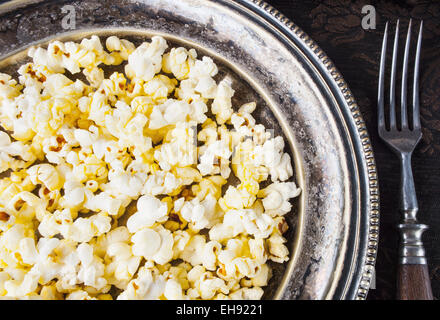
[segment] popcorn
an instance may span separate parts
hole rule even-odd
[[[173,246],[173,238],[171,232],[160,225],[154,229],[144,228],[136,232],[132,237],[133,246],[132,250],[134,255],[139,256],[143,256],[145,259],[150,260],[162,265],[168,262],[172,259],[173,254],[172,250]]]
[[[9,297],[19,298],[24,297],[30,294],[37,289],[38,285],[38,277],[30,274],[26,274],[22,280],[8,280],[4,282],[4,289]]]
[[[238,290],[234,292],[229,295],[233,300],[260,300],[264,292],[260,287],[254,287],[252,288],[243,288]]]
[[[194,289],[188,289],[188,295],[192,298],[211,299],[219,292],[224,294],[228,294],[229,290],[226,285],[225,281],[215,276],[210,272],[206,272],[204,267],[198,266],[191,270],[188,274],[188,280],[194,285]]]
[[[287,248],[284,244],[287,240],[282,236],[278,234],[273,234],[267,241],[269,248],[269,252],[270,254],[269,259],[276,262],[281,263],[286,261],[290,258],[288,256],[289,252]]]
[[[17,81],[13,79],[10,75],[4,73],[0,73],[0,96],[2,100],[6,99],[10,99],[18,96],[19,94],[19,87],[17,87]]]
[[[235,238],[227,240],[226,247],[218,252],[218,264],[222,267],[217,270],[217,275],[223,279],[228,281],[237,280],[241,280],[241,283],[251,283],[254,278],[258,276],[264,280],[264,274],[260,274],[263,266],[265,265],[267,258],[267,253],[266,253],[263,239],[247,239],[243,237],[239,239]],[[251,282],[247,281],[248,278]]]
[[[17,250],[20,254],[23,262],[26,264],[30,265],[35,264],[38,260],[38,253],[33,238],[22,238],[19,243],[19,249]]]
[[[173,194],[176,190],[182,186],[182,180],[176,177],[173,173],[162,171],[158,171],[151,175],[150,175],[145,184],[141,193],[144,194],[154,195],[165,194]]]
[[[1,238],[3,247],[10,251],[15,251],[19,248],[19,244],[21,240],[25,237],[25,228],[23,224],[16,224],[2,234]]]
[[[270,185],[266,188],[258,192],[258,196],[265,198],[262,201],[263,205],[265,209],[265,213],[269,214],[273,217],[279,215],[283,215],[291,211],[291,204],[289,203],[289,199],[296,197],[300,194],[301,189],[297,188],[294,182],[277,182]]]
[[[147,178],[146,170],[148,173],[148,168],[142,164],[138,164],[133,162],[127,167],[127,171],[123,170],[121,166],[116,166],[109,172],[108,176],[109,182],[102,185],[102,189],[107,193],[116,197],[128,197],[134,199],[138,197],[141,193],[145,182]],[[138,171],[136,170],[141,169]]]
[[[162,67],[163,71],[167,73],[172,73],[178,80],[182,80],[186,78],[190,72],[190,68],[194,65],[197,54],[194,49],[187,51],[185,48],[181,47],[179,48],[172,48],[169,53],[165,54],[163,58]]]
[[[212,112],[216,115],[216,119],[219,124],[222,124],[229,120],[233,112],[231,99],[235,91],[231,87],[231,85],[229,81],[225,79],[220,82],[217,88],[216,94],[214,100],[212,104]]]
[[[182,216],[186,221],[190,222],[190,228],[197,231],[212,226],[212,221],[215,217],[216,213],[216,199],[209,193],[204,200],[200,202],[198,198],[195,198],[189,202],[185,202],[180,210]]]
[[[48,190],[53,191],[60,188],[62,181],[60,176],[58,172],[55,167],[49,164],[40,164],[32,167],[28,169],[28,173],[32,182],[36,184],[40,183],[45,185]]]
[[[45,202],[33,194],[27,191],[22,191],[14,196],[8,202],[6,206],[15,217],[24,222],[30,222],[35,216],[39,217],[46,212],[44,208]]]
[[[90,296],[86,291],[82,290],[76,290],[70,293],[66,296],[66,300],[97,300],[97,299]]]
[[[175,88],[177,82],[174,78],[173,80],[164,75],[156,75],[154,78],[146,82],[143,86],[144,91],[146,95],[151,97],[151,99],[157,103],[166,102],[167,98],[172,92]]]
[[[203,258],[204,256],[202,263],[204,267],[208,270],[212,271],[216,270],[217,262],[217,257],[218,253],[222,247],[220,243],[216,241],[210,241],[205,244],[205,245],[203,249]]]
[[[252,235],[256,238],[267,238],[271,233],[274,226],[274,221],[268,214],[258,214],[252,209],[245,209],[237,210],[233,209],[226,212],[223,218],[223,222],[212,227],[209,233],[211,239],[219,241],[229,238],[233,238],[240,234],[245,234]]]
[[[62,65],[62,57],[57,54],[60,50],[60,46],[63,47],[65,46],[58,41],[51,43],[47,50],[40,47],[36,48],[32,47],[27,54],[32,58],[35,65],[44,66],[52,72],[64,72],[64,69]]]
[[[89,82],[91,86],[96,88],[100,87],[100,86],[104,79],[104,73],[103,69],[96,67],[95,67],[91,69],[84,69],[83,72],[86,77],[87,81]]]
[[[148,151],[151,147],[152,143],[151,138],[144,136],[143,132],[148,120],[146,116],[142,114],[133,115],[129,106],[125,102],[118,101],[112,115],[109,114],[105,116],[105,122],[107,130],[115,137],[119,139],[118,144],[124,148],[136,147],[137,152],[133,154],[137,156]]]
[[[164,142],[154,153],[154,157],[160,166],[162,170],[169,171],[174,167],[185,168],[197,163],[197,147],[194,142],[195,140],[196,123],[183,123],[178,123],[174,129],[170,130],[167,136],[167,142]]]
[[[75,181],[66,181],[64,185],[64,190],[65,194],[63,198],[64,202],[64,206],[72,208],[74,208],[81,205],[86,199],[86,189],[82,183]]]
[[[184,248],[179,256],[179,258],[180,258],[185,261],[191,263],[191,265],[196,266],[201,265],[203,262],[204,257],[203,256],[203,250],[205,246],[206,242],[205,236],[201,235],[195,235],[185,244]]]
[[[125,242],[115,242],[108,245],[107,255],[112,258],[112,262],[107,265],[105,270],[106,278],[109,283],[113,284],[120,289],[126,289],[128,282],[132,279],[138,268],[141,261],[141,257],[137,257],[133,255],[131,246]]]
[[[191,239],[191,235],[186,231],[182,230],[178,230],[173,233],[173,259],[177,259],[181,256],[187,245]]]
[[[269,280],[271,276],[271,270],[267,264],[261,264],[260,267],[259,271],[257,271],[255,275],[251,280],[251,282],[252,286],[257,287],[262,287],[267,285]]]
[[[115,36],[109,36],[106,41],[106,45],[107,49],[111,52],[115,51],[119,53],[120,57],[124,60],[128,60],[129,55],[134,52],[136,48],[135,48],[134,44],[129,41],[124,39],[120,39]]]
[[[152,112],[150,116],[149,129],[156,130],[166,126],[176,124],[179,122],[184,122],[191,111],[191,108],[189,104],[183,101],[170,99],[165,102],[155,107]]]
[[[196,60],[193,68],[191,68],[191,72],[189,76],[193,78],[198,78],[204,76],[208,76],[213,77],[217,75],[218,71],[218,69],[216,65],[213,60],[209,57],[204,56],[201,60]],[[196,56],[193,57],[196,58]]]
[[[282,137],[278,136],[278,137],[268,140],[261,146],[255,146],[255,153],[256,154],[255,163],[257,165],[263,165],[269,169],[272,181],[280,180],[284,181],[291,177],[293,173],[293,170],[291,164],[290,157],[287,153],[283,153],[282,151],[284,147],[284,141]]]
[[[125,199],[117,198],[106,192],[102,192],[94,196],[89,190],[85,191],[86,195],[90,195],[87,197],[87,201],[84,205],[85,208],[94,211],[103,212],[113,216],[118,216],[124,205]]]
[[[0,134],[0,154],[1,164],[0,168],[1,172],[8,170],[10,168],[23,168],[28,166],[34,162],[37,158],[34,154],[30,146],[20,141],[11,142],[10,138],[6,133],[1,131]],[[18,156],[21,160],[16,159]]]
[[[251,139],[246,139],[242,142],[238,142],[238,144],[234,146],[234,151],[232,159],[232,168],[235,174],[240,180],[244,184],[249,182],[254,184],[260,182],[267,180],[269,173],[269,169],[259,163],[255,159],[255,151],[257,147]]]
[[[255,261],[261,265],[265,263],[267,259],[267,255],[264,242],[263,239],[259,238],[261,239],[250,239],[248,242],[250,254],[250,257],[255,260]]]
[[[198,185],[193,185],[191,189],[193,194],[200,200],[203,200],[208,194],[212,194],[215,199],[220,199],[222,191],[222,187],[227,181],[223,177],[216,175],[217,176],[212,176],[202,179]]]
[[[202,180],[202,176],[198,170],[194,168],[190,167],[186,167],[182,168],[181,167],[177,167],[176,169],[175,167],[174,175],[179,178],[182,182],[183,185],[190,185],[195,182],[201,182]]]
[[[200,159],[200,163],[197,167],[200,171],[202,175],[208,175],[221,174],[224,179],[228,178],[231,171],[229,168],[229,159],[232,154],[229,144],[229,139],[225,139],[217,140],[213,142],[208,144],[208,146],[202,149]]]
[[[61,211],[55,211],[53,215],[45,215],[38,228],[39,232],[46,237],[51,237],[59,233],[66,239],[72,240],[78,242],[89,242],[94,237],[105,233],[109,231],[111,227],[111,218],[106,215],[107,214],[100,213],[87,218],[80,217],[75,220],[74,221],[75,213],[69,209],[65,209]]]
[[[85,243],[81,243],[77,248],[78,257],[80,261],[81,265],[78,274],[78,280],[88,286],[94,287],[98,290],[102,289],[107,283],[106,279],[102,277],[104,274],[104,265],[93,253],[93,247]]]
[[[251,199],[253,195],[249,194],[246,190],[241,189],[231,186],[229,186],[225,194],[221,200],[220,198],[220,204],[224,210],[227,210],[231,208],[238,209],[242,209],[248,206],[248,203],[253,203],[254,199]]]
[[[173,279],[169,279],[166,283],[165,285],[164,292],[164,296],[165,296],[167,300],[183,300],[183,291],[181,286],[180,283]]]
[[[79,98],[82,94],[85,89],[85,85],[82,81],[78,80],[74,82],[65,76],[61,74],[57,73],[58,74],[52,74],[48,76],[46,80],[43,84],[44,90],[43,95],[47,95],[63,99],[64,98],[70,99],[71,98]]]
[[[223,280],[219,278],[214,278],[212,279],[200,280],[198,286],[199,286],[200,294],[201,298],[206,300],[207,299],[212,299],[217,292],[220,291],[225,294],[229,293],[228,292],[224,280]]]
[[[55,285],[45,285],[47,286],[42,286],[40,293],[40,298],[43,300],[62,300],[62,296],[58,292]]]
[[[161,37],[157,36],[139,46],[115,36],[107,37],[104,47],[96,35],[78,42],[51,41],[46,48],[33,47],[27,53],[33,60],[18,68],[18,81],[6,74],[0,74],[0,172],[8,172],[0,180],[0,298],[90,300],[133,299],[260,299],[272,274],[267,260],[282,263],[290,258],[283,233],[289,228],[283,216],[291,211],[290,199],[299,196],[300,190],[291,179],[293,168],[282,137],[275,137],[251,115],[257,107],[255,102],[245,103],[236,110],[233,104],[234,89],[230,78],[218,79],[218,67],[210,57],[197,58],[195,49],[173,48],[166,52],[169,44]],[[270,176],[272,181],[260,190],[260,184]],[[72,74],[78,74],[87,81],[70,79]]]
[[[81,108],[80,110],[84,113],[88,115],[87,119],[94,121],[97,125],[101,126],[105,126],[105,117],[111,113],[111,107],[108,103],[108,99],[106,95],[100,91],[95,91],[92,96],[87,97],[84,99],[79,101]]]
[[[163,276],[157,275],[153,273],[153,271],[145,267],[139,269],[137,277],[128,283],[126,291],[125,289],[118,297],[117,300],[149,300],[158,299],[164,292],[166,284],[166,281]]]
[[[137,205],[138,211],[130,217],[127,221],[127,227],[130,233],[134,233],[143,228],[153,226],[157,222],[163,222],[167,220],[167,213],[168,211],[167,204],[161,201],[153,196],[144,195],[138,199]]]
[[[94,251],[98,257],[104,257],[110,245],[117,243],[128,243],[130,239],[130,233],[125,226],[120,226],[113,229],[107,233],[98,236],[94,244]]]
[[[161,37],[155,36],[150,43],[145,42],[133,51],[128,57],[128,64],[126,68],[127,74],[133,75],[138,78],[140,78],[145,81],[148,81],[152,79],[156,73],[160,72],[162,65],[162,55],[168,46],[165,40]]]

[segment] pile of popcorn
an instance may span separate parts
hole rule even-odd
[[[27,299],[260,299],[271,275],[268,259],[281,264],[290,258],[283,234],[288,228],[284,216],[291,211],[290,199],[299,195],[300,190],[291,179],[293,173],[290,156],[284,152],[283,137],[275,137],[252,117],[255,102],[248,103],[234,110],[231,100],[234,94],[230,79],[213,80],[219,69],[210,57],[198,59],[195,49],[170,48],[162,37],[155,37],[137,47],[129,41],[112,36],[106,39],[105,49],[97,35],[78,43],[53,41],[46,48],[34,47],[27,51],[32,60],[18,69],[18,82],[6,74],[0,74],[0,214],[0,297]],[[114,72],[107,78],[102,66],[124,66],[125,73]],[[229,183],[235,175],[239,183]],[[267,187],[259,188],[265,180]]]

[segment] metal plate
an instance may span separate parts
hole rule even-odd
[[[365,299],[374,269],[378,239],[379,205],[377,175],[370,140],[356,103],[342,77],[328,57],[301,29],[263,1],[237,0],[181,0],[177,1],[151,0],[73,1],[46,0],[16,1],[0,5],[0,71],[12,73],[25,57],[24,50],[31,45],[43,45],[51,39],[74,40],[94,34],[104,37],[112,33],[139,43],[154,35],[163,35],[171,44],[197,48],[198,54],[212,56],[220,66],[218,78],[231,77],[235,91],[234,105],[250,101],[257,101],[258,107],[255,113],[258,120],[277,134],[284,135],[294,161],[297,182],[303,190],[301,197],[296,200],[293,211],[286,216],[290,227],[287,237],[291,254],[290,261],[284,265],[274,264],[274,275],[265,291],[265,299]],[[62,22],[66,15],[65,4],[75,8],[75,30],[63,30]]]

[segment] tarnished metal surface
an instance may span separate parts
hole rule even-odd
[[[339,73],[318,46],[294,24],[263,2],[240,0],[183,0],[175,1],[153,0],[73,1],[14,1],[10,4],[0,6],[0,71],[12,72],[15,64],[23,58],[23,50],[33,44],[42,44],[51,39],[77,39],[93,34],[103,36],[113,34],[130,39],[138,43],[156,34],[162,35],[172,44],[196,48],[200,55],[210,55],[221,66],[218,78],[231,77],[235,91],[234,105],[250,101],[257,101],[258,107],[255,113],[257,120],[285,137],[294,160],[297,182],[303,190],[301,197],[296,200],[293,211],[286,216],[290,227],[287,237],[290,245],[291,260],[285,265],[273,264],[275,272],[264,296],[269,299],[365,299],[374,265],[377,245],[378,205],[377,177],[369,138],[353,97]],[[64,5],[73,5],[76,13],[76,30],[63,30],[61,23],[65,14],[61,9]]]

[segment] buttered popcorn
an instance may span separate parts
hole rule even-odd
[[[292,161],[280,136],[275,137],[253,118],[252,113],[258,106],[253,102],[240,106],[233,106],[234,83],[227,79],[219,79],[217,66],[210,57],[198,58],[195,49],[171,48],[163,37],[155,37],[137,46],[129,41],[112,36],[106,39],[105,47],[96,35],[79,43],[52,41],[47,48],[32,48],[27,52],[32,61],[20,66],[17,80],[6,74],[0,74],[0,204],[0,297],[29,299],[260,299],[272,274],[267,261],[282,263],[290,259],[284,236],[287,226],[284,216],[292,211],[290,200],[301,193],[292,180]],[[105,66],[120,66],[123,72],[114,72],[106,78]]]

